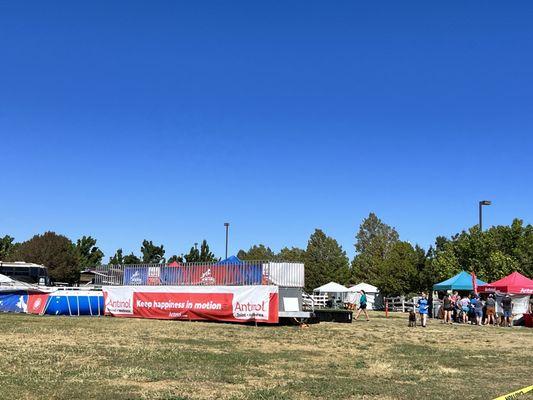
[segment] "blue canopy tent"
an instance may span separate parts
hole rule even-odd
[[[220,261],[215,265],[242,265],[243,263],[242,259],[241,261],[237,256],[231,256],[226,259]]]
[[[229,284],[252,285],[258,285],[262,283],[262,277],[263,273],[262,268],[262,264],[248,263],[244,262],[235,256],[231,256],[226,259],[219,261],[215,266],[225,266],[226,273],[227,277],[225,279]]]
[[[460,273],[442,282],[438,283],[433,286],[433,291],[445,291],[449,290],[466,291],[473,291],[472,278],[471,274],[465,271],[461,271]],[[485,282],[477,278],[477,285],[485,285]]]

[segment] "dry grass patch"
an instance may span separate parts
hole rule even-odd
[[[78,398],[101,399],[294,399],[364,399],[456,398],[485,399],[495,397],[531,383],[533,340],[533,330],[443,325],[431,320],[429,328],[408,328],[406,316],[385,319],[381,313],[373,313],[371,322],[358,321],[352,324],[322,323],[303,330],[295,327],[261,326],[129,319],[45,317],[5,314],[0,316],[0,386],[7,399],[65,399]],[[465,385],[462,381],[463,372],[475,370],[479,385]]]

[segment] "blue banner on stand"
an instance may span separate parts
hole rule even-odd
[[[147,285],[148,275],[148,267],[129,267],[131,268],[126,267],[124,271],[124,285]]]

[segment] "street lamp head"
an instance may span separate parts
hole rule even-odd
[[[491,205],[491,201],[487,200],[483,200],[479,202],[481,206],[482,205]]]
[[[228,227],[229,225],[229,223],[227,222],[223,224],[225,225],[224,226]]]

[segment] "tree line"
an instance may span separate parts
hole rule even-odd
[[[49,231],[41,235],[36,235],[24,242],[20,243],[15,242],[13,237],[7,235],[0,238],[0,261],[22,261],[36,263],[48,267],[50,277],[53,281],[73,284],[78,283],[81,271],[100,265],[104,262],[104,253],[96,246],[97,240],[90,236],[84,236],[75,243],[65,236]],[[206,240],[203,240],[199,250],[196,245],[191,247],[188,253],[183,255],[173,255],[168,258],[164,257],[166,252],[163,245],[155,245],[153,241],[143,240],[140,249],[140,256],[133,253],[124,255],[120,247],[109,259],[107,263],[115,265],[148,263],[195,262],[211,262],[219,260],[211,251]]]
[[[374,213],[370,213],[362,222],[355,236],[355,256],[351,261],[342,247],[336,240],[317,228],[310,236],[306,248],[284,247],[277,253],[264,244],[253,245],[247,250],[240,250],[236,255],[243,260],[288,261],[305,263],[306,290],[311,290],[330,281],[348,285],[364,281],[379,287],[384,295],[405,295],[431,289],[433,284],[448,278],[462,270],[475,273],[481,280],[490,281],[498,279],[516,270],[527,276],[533,276],[533,225],[525,225],[521,219],[514,219],[510,225],[492,227],[482,232],[475,226],[450,237],[438,236],[434,244],[426,250],[401,239],[396,229],[381,221]],[[15,243],[11,236],[0,237],[0,261],[20,260],[42,264],[48,267],[53,280],[74,283],[79,279],[79,271],[102,263],[105,254],[96,246],[96,239],[86,235],[74,243],[66,237],[52,232],[47,232],[22,243]],[[152,241],[143,240],[138,257],[133,253],[124,255],[122,249],[118,249],[109,259],[109,264],[161,263],[170,262],[213,262],[219,260],[210,249],[206,240],[202,241],[200,248],[192,246],[187,254],[165,257],[164,245],[155,245]]]

